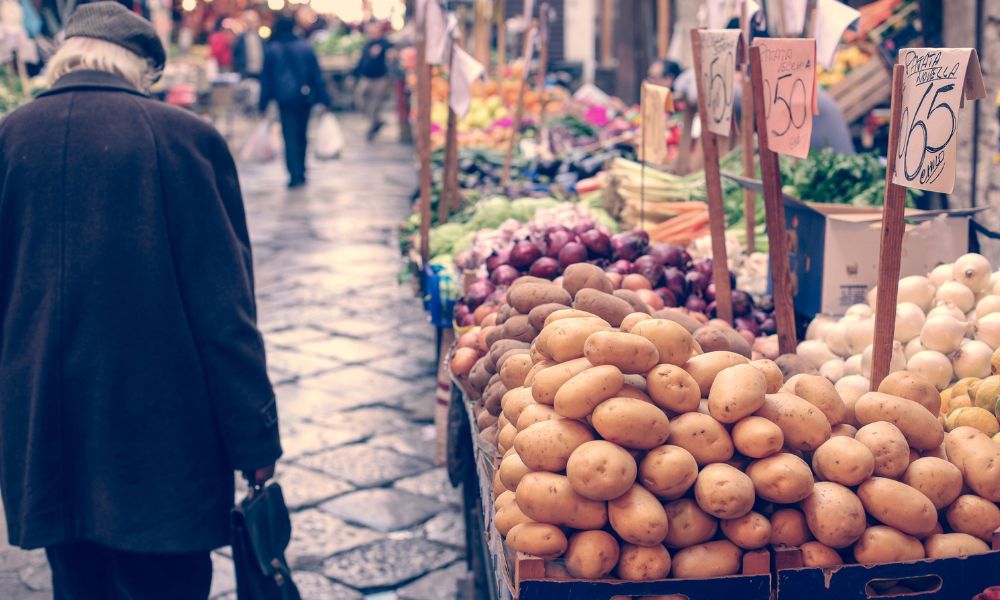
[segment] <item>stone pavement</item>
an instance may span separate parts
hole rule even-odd
[[[285,191],[286,176],[280,164],[240,166],[255,257],[259,321],[267,343],[269,368],[277,395],[284,453],[277,476],[292,512],[293,536],[287,555],[305,600],[453,600],[457,595],[458,579],[466,576],[460,494],[450,486],[444,469],[434,465],[435,336],[410,288],[397,283],[401,263],[394,228],[405,215],[416,178],[412,149],[393,144],[395,132],[388,127],[373,146],[362,141],[364,124],[350,115],[341,119],[349,144],[339,161],[311,163],[309,186],[301,191]],[[7,600],[40,600],[52,597],[48,569],[42,552],[24,552],[0,545],[0,598]],[[236,600],[232,566],[227,548],[214,554],[213,600]]]

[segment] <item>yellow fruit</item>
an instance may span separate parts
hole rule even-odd
[[[998,400],[1000,400],[1000,376],[993,375],[982,380],[975,389],[974,393],[971,390],[969,395],[973,397],[973,405],[991,411],[994,411]]]

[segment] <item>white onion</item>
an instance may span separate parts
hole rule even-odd
[[[958,349],[967,329],[966,323],[948,315],[936,315],[927,319],[922,329],[920,337],[921,343],[926,349],[948,354]]]
[[[854,402],[862,395],[870,391],[870,380],[861,375],[847,375],[839,379],[835,384],[835,388],[844,403],[849,405]]]
[[[991,313],[978,320],[975,330],[975,339],[981,341],[990,346],[994,350],[1000,347],[1000,313]]]
[[[838,356],[845,357],[851,354],[848,346],[846,334],[846,324],[843,319],[825,331],[824,341],[829,349]]]
[[[906,370],[917,373],[923,376],[940,390],[946,388],[953,378],[953,367],[948,357],[939,352],[928,350],[917,353],[908,360]]]
[[[988,377],[991,373],[991,360],[993,351],[985,342],[969,340],[954,355],[952,359],[955,376],[960,379],[968,377],[983,378]]]
[[[898,342],[894,342],[890,360],[889,373],[899,371],[906,368],[906,359],[902,345]],[[873,345],[869,345],[862,353],[861,364],[861,374],[865,377],[871,379],[873,360]]]
[[[1000,270],[994,272],[991,276],[988,288],[990,291],[990,293],[996,294],[1000,294]]]
[[[827,316],[820,315],[815,317],[808,327],[806,333],[806,340],[823,340],[828,329],[836,324],[836,320]]]
[[[874,319],[861,319],[854,321],[850,321],[845,324],[845,335],[847,342],[848,348],[851,354],[859,354],[863,351],[865,347],[872,343],[874,338]]]
[[[903,302],[897,305],[897,309],[895,317],[894,334],[894,339],[901,342],[905,343],[920,335],[925,319],[924,311],[916,304],[912,302]]]
[[[844,373],[845,376],[856,375],[861,375],[862,367],[862,358],[861,354],[855,354],[846,359]]]
[[[835,383],[844,377],[845,365],[845,361],[840,358],[834,358],[821,365],[819,369],[819,374],[834,383]]]
[[[850,317],[864,319],[873,317],[874,313],[872,307],[866,304],[855,304],[848,308],[845,314],[845,317]]]
[[[796,353],[801,357],[811,363],[817,369],[827,361],[837,358],[835,354],[829,350],[825,342],[818,340],[807,340],[799,344]]]
[[[945,302],[954,304],[963,314],[969,312],[975,305],[975,295],[972,290],[960,282],[954,281],[948,281],[939,286],[935,295],[935,302],[939,304]]]
[[[990,262],[983,256],[975,253],[969,253],[958,258],[953,265],[952,279],[963,284],[976,294],[985,289],[989,283],[992,274]]]
[[[873,286],[866,294],[866,301],[873,311],[876,309],[877,301],[877,294],[878,286]]]
[[[967,319],[967,315],[960,310],[953,304],[946,302],[934,307],[927,313],[926,317],[929,318],[940,315],[949,315],[960,321],[964,321]]]
[[[902,303],[907,302],[915,304],[920,307],[922,311],[926,313],[932,306],[936,290],[936,286],[927,277],[919,276],[910,276],[900,279],[899,284],[897,302]]]
[[[978,301],[975,310],[975,315],[977,319],[979,319],[988,314],[1000,312],[1000,295],[992,294],[988,294]]]
[[[904,353],[907,360],[908,360],[915,354],[921,351],[926,350],[921,343],[920,338],[916,337],[911,340],[905,345],[904,349]]]
[[[938,266],[932,270],[928,277],[935,286],[939,286],[948,281],[952,280],[952,275],[953,267],[951,263],[947,264],[943,264]]]

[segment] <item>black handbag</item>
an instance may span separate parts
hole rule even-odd
[[[291,538],[291,522],[280,487],[276,482],[263,486],[253,486],[246,497],[231,511],[232,550],[237,586],[237,600],[302,600],[299,592],[292,579],[290,569],[283,554]]]

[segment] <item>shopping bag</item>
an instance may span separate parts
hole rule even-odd
[[[318,125],[316,136],[316,142],[314,146],[314,154],[317,159],[322,160],[329,160],[339,158],[344,145],[344,137],[338,121],[332,112],[326,111],[320,118]]]
[[[239,152],[240,161],[259,163],[271,162],[278,154],[278,141],[272,118],[265,118],[259,122]]]

